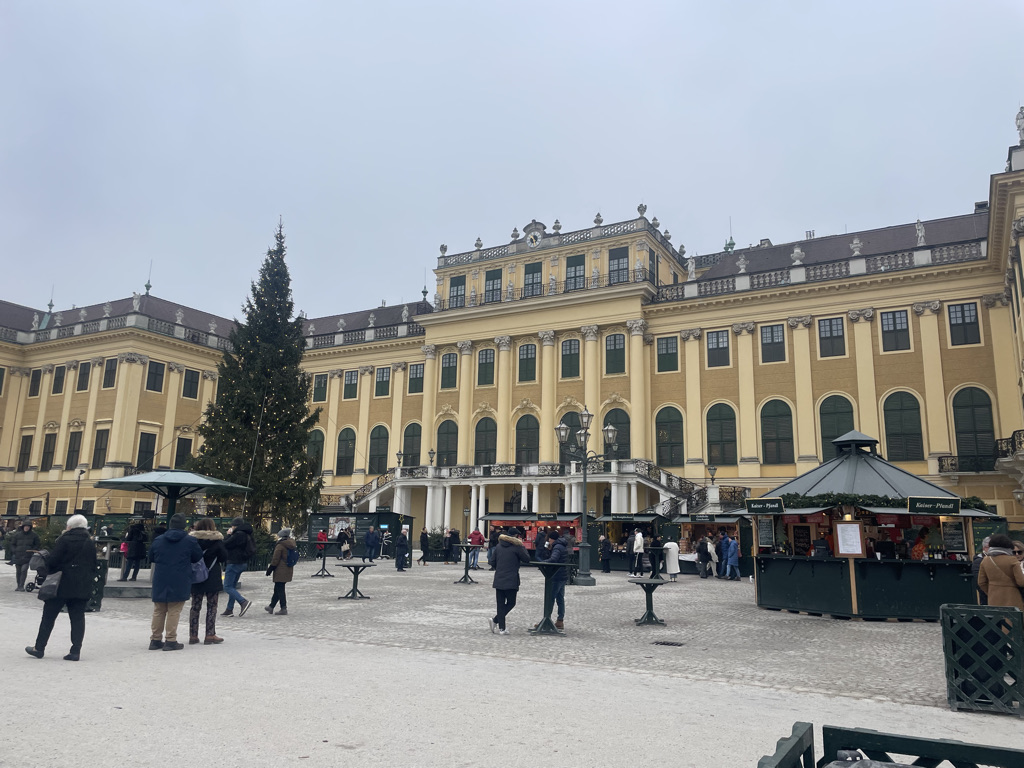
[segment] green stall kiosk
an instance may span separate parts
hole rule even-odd
[[[975,604],[970,564],[984,537],[1005,528],[1005,520],[985,510],[964,508],[961,498],[898,467],[877,456],[877,440],[854,431],[834,440],[839,455],[760,498],[745,500],[756,540],[756,597],[758,607],[842,618],[939,620],[939,607],[944,603]]]

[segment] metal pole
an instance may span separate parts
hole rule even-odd
[[[582,497],[583,507],[581,511],[580,539],[579,550],[579,568],[575,582],[577,586],[596,586],[596,581],[590,573],[590,545],[588,539],[587,512],[588,508],[587,499],[587,469],[588,459],[587,452],[583,450],[583,490]]]

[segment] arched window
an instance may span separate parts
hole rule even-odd
[[[496,422],[492,419],[488,417],[481,419],[477,424],[475,430],[474,465],[492,465],[496,463],[496,441],[497,433]]]
[[[736,430],[735,411],[727,404],[719,403],[710,408],[707,415],[707,461],[710,466],[737,465]]]
[[[576,434],[580,429],[581,424],[578,411],[567,411],[561,419],[561,422],[567,425],[570,429],[569,436],[566,446],[559,444],[559,462],[563,464],[570,464],[573,459],[566,454],[565,447],[573,449],[577,446],[576,439]]]
[[[890,461],[918,461],[924,459],[922,427],[919,401],[908,392],[895,392],[886,399],[883,406],[884,424],[887,452],[886,458]]]
[[[516,464],[537,464],[539,460],[539,423],[533,415],[524,415],[517,421],[515,442],[516,448]]]
[[[377,475],[385,473],[388,467],[388,454],[389,434],[387,428],[379,424],[371,430],[370,439],[367,473],[373,475]]]
[[[834,395],[825,399],[821,404],[819,411],[822,446],[822,461],[828,461],[837,456],[839,452],[836,446],[832,445],[833,440],[854,429],[853,406],[846,398],[838,395]]]
[[[789,464],[794,462],[793,433],[791,408],[782,400],[772,400],[765,404],[761,411],[762,455],[764,464]]]
[[[438,427],[437,438],[437,466],[455,466],[458,462],[458,426],[453,420],[446,420]]]
[[[630,419],[627,413],[621,409],[612,409],[605,416],[602,427],[612,423],[618,430],[616,440],[617,450],[613,450],[611,444],[604,444],[604,453],[609,459],[620,460],[628,460],[631,455],[630,432]]]
[[[973,387],[969,387],[957,392],[953,399],[953,411],[958,463],[960,471],[990,471],[994,469],[996,456],[994,426],[990,398],[983,390]]]
[[[666,467],[683,466],[684,462],[683,441],[683,421],[681,413],[675,407],[667,407],[660,410],[656,417],[656,460],[658,465]]]
[[[421,465],[421,425],[414,423],[407,425],[404,433],[403,446],[402,450],[403,454],[402,462],[403,466],[412,467]]]
[[[322,472],[323,468],[324,434],[319,430],[313,430],[310,434],[308,443],[307,452],[308,456],[312,459],[315,470],[318,474]]]
[[[346,428],[340,432],[337,443],[336,476],[349,476],[353,474],[354,468],[355,443],[356,437],[354,430],[350,428]]]

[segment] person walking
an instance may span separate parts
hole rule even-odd
[[[643,564],[644,542],[643,535],[637,527],[634,531],[632,539],[630,577],[635,578],[643,578]]]
[[[740,581],[739,568],[739,548],[737,539],[726,535],[723,545],[723,550],[726,554],[725,579]]]
[[[502,531],[500,526],[496,525],[490,526],[488,541],[488,550],[487,559],[490,571],[495,571],[494,560],[494,553],[499,542],[499,538]]]
[[[25,584],[29,568],[29,562],[33,553],[41,548],[40,539],[30,522],[24,522],[18,528],[10,541],[11,557],[16,568],[16,591],[25,592]]]
[[[205,581],[192,583],[190,615],[189,613],[190,644],[200,643],[199,630],[199,621],[204,597],[206,602],[205,633],[204,644],[220,644],[224,639],[216,635],[216,622],[219,594],[223,590],[222,577],[222,564],[226,562],[227,551],[224,545],[224,536],[217,530],[213,520],[209,518],[202,518],[196,522],[190,535],[197,540],[203,553],[203,560],[208,570],[208,576]]]
[[[986,537],[983,539],[981,551],[976,554],[972,562],[972,582],[977,601],[979,605],[988,605],[986,593],[978,587],[978,577],[982,561],[988,554],[991,537]]]
[[[568,567],[557,569],[551,579],[552,583],[555,603],[557,607],[557,616],[555,624],[556,628],[560,630],[564,628],[565,605],[565,589],[568,577]],[[556,534],[554,539],[549,539],[550,547],[550,552],[546,560],[549,563],[568,563],[570,542],[567,536]]]
[[[726,536],[724,532],[720,530],[715,539],[715,550],[717,569],[716,578],[720,579],[725,578],[726,562],[727,564]]]
[[[679,547],[678,543],[670,540],[664,544],[664,556],[666,572],[671,582],[677,582],[677,577],[680,572]]]
[[[484,536],[478,529],[474,529],[469,536],[468,542],[475,547],[469,551],[469,555],[470,559],[469,566],[472,570],[479,570],[478,563],[480,548],[485,542]]]
[[[650,578],[655,579],[660,578],[664,543],[659,534],[655,531],[650,540],[650,544],[647,550],[651,568],[651,574]]]
[[[339,548],[339,553],[337,557],[339,560],[351,558],[351,549],[352,539],[350,529],[346,527],[339,530],[336,538]]]
[[[403,527],[400,532],[396,540],[395,561],[397,571],[404,572],[407,559],[409,555],[409,541],[407,533],[407,529]]]
[[[979,570],[978,583],[979,589],[986,593],[989,606],[1016,607],[1024,612],[1024,597],[1021,592],[1024,587],[1024,571],[1013,551],[1014,547],[1012,540],[1004,533],[991,536],[988,554],[982,562]]]
[[[296,543],[292,537],[292,528],[282,528],[277,532],[278,542],[275,547],[271,561],[266,573],[269,576],[273,574],[274,590],[271,602],[265,609],[269,614],[274,614],[274,609],[279,603],[280,605],[277,615],[288,615],[285,587],[293,578],[293,566],[288,564],[290,552],[297,549]]]
[[[420,558],[417,559],[417,562],[421,562],[425,567],[428,563],[427,560],[429,549],[429,534],[427,528],[423,527],[420,534],[419,539],[421,554]]]
[[[94,543],[89,536],[87,519],[83,515],[75,514],[68,519],[65,530],[58,538],[51,553],[45,557],[47,574],[59,572],[61,576],[56,596],[44,601],[43,613],[34,645],[25,649],[30,656],[42,659],[56,620],[62,609],[66,606],[71,626],[71,648],[64,660],[79,661],[85,630],[85,609],[93,588],[96,567],[96,551]]]
[[[147,538],[144,525],[140,522],[136,522],[131,525],[126,533],[124,540],[128,547],[124,555],[124,564],[121,576],[118,580],[119,582],[136,581],[141,564],[146,555],[146,544]],[[132,571],[131,579],[127,576]]]
[[[153,564],[152,589],[152,598],[154,605],[151,627],[150,650],[174,651],[182,649],[185,645],[176,641],[178,624],[185,601],[191,596],[192,576],[191,564],[202,559],[203,553],[198,541],[185,533],[185,515],[177,513],[170,518],[168,531],[155,539],[150,549],[150,558]]]
[[[370,526],[367,533],[364,538],[364,553],[362,557],[364,563],[368,558],[371,564],[379,555],[378,549],[380,545],[380,536],[373,526]]]
[[[243,616],[249,609],[252,603],[241,594],[236,586],[241,575],[246,569],[249,560],[257,551],[252,525],[240,517],[233,519],[226,538],[223,543],[226,554],[226,562],[223,589],[229,595],[225,611],[220,615],[232,618],[235,601],[239,603],[240,608],[239,617]]]
[[[520,585],[520,566],[530,563],[530,557],[520,539],[513,535],[501,534],[494,555],[495,575],[492,582],[496,597],[497,611],[494,618],[488,619],[491,632],[505,635],[510,634],[506,627],[506,617],[515,606]]]
[[[711,574],[712,568],[712,559],[713,549],[709,535],[706,535],[701,538],[696,547],[698,562],[699,575],[701,579],[706,579]]]
[[[602,573],[610,573],[610,567],[612,551],[612,546],[610,541],[606,536],[602,535],[599,538],[599,556],[602,563]]]

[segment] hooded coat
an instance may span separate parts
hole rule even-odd
[[[66,600],[71,599],[88,599],[92,594],[96,571],[96,548],[86,528],[74,528],[64,531],[58,538],[51,553],[46,558],[47,573],[62,572],[57,592],[57,598]]]
[[[282,582],[286,583],[291,581],[293,577],[293,567],[287,565],[287,561],[288,551],[296,549],[296,542],[291,538],[280,539],[275,547],[270,565],[273,569],[273,580],[275,583]]]
[[[24,524],[19,526],[15,533],[11,536],[9,545],[11,553],[10,557],[16,565],[27,565],[31,557],[31,551],[40,549],[41,544],[39,537],[33,529],[26,531],[24,529]]]
[[[566,537],[562,536],[553,539],[552,545],[550,549],[550,553],[546,560],[549,563],[567,563],[569,559],[569,554],[568,543]],[[560,582],[568,581],[568,567],[557,569],[552,577],[552,582],[556,584]]]
[[[519,571],[522,564],[530,562],[530,557],[522,543],[518,538],[502,534],[493,555],[495,574],[492,584],[494,589],[511,590],[518,590],[520,586],[520,578]]]
[[[192,563],[197,562],[204,556],[197,539],[186,534],[184,530],[173,528],[155,539],[150,549],[150,559],[153,564],[152,587],[152,602],[183,602],[190,598],[192,583]]]
[[[1024,573],[1020,564],[1012,554],[993,554],[997,551],[992,547],[979,568],[978,587],[987,594],[989,606],[1016,607],[1024,612],[1024,601],[1021,591],[1024,586]]]
[[[190,532],[189,535],[197,540],[202,551],[204,560],[209,572],[209,576],[205,581],[192,584],[191,588],[192,594],[209,594],[223,591],[222,566],[227,557],[223,534],[218,531],[199,530]]]

